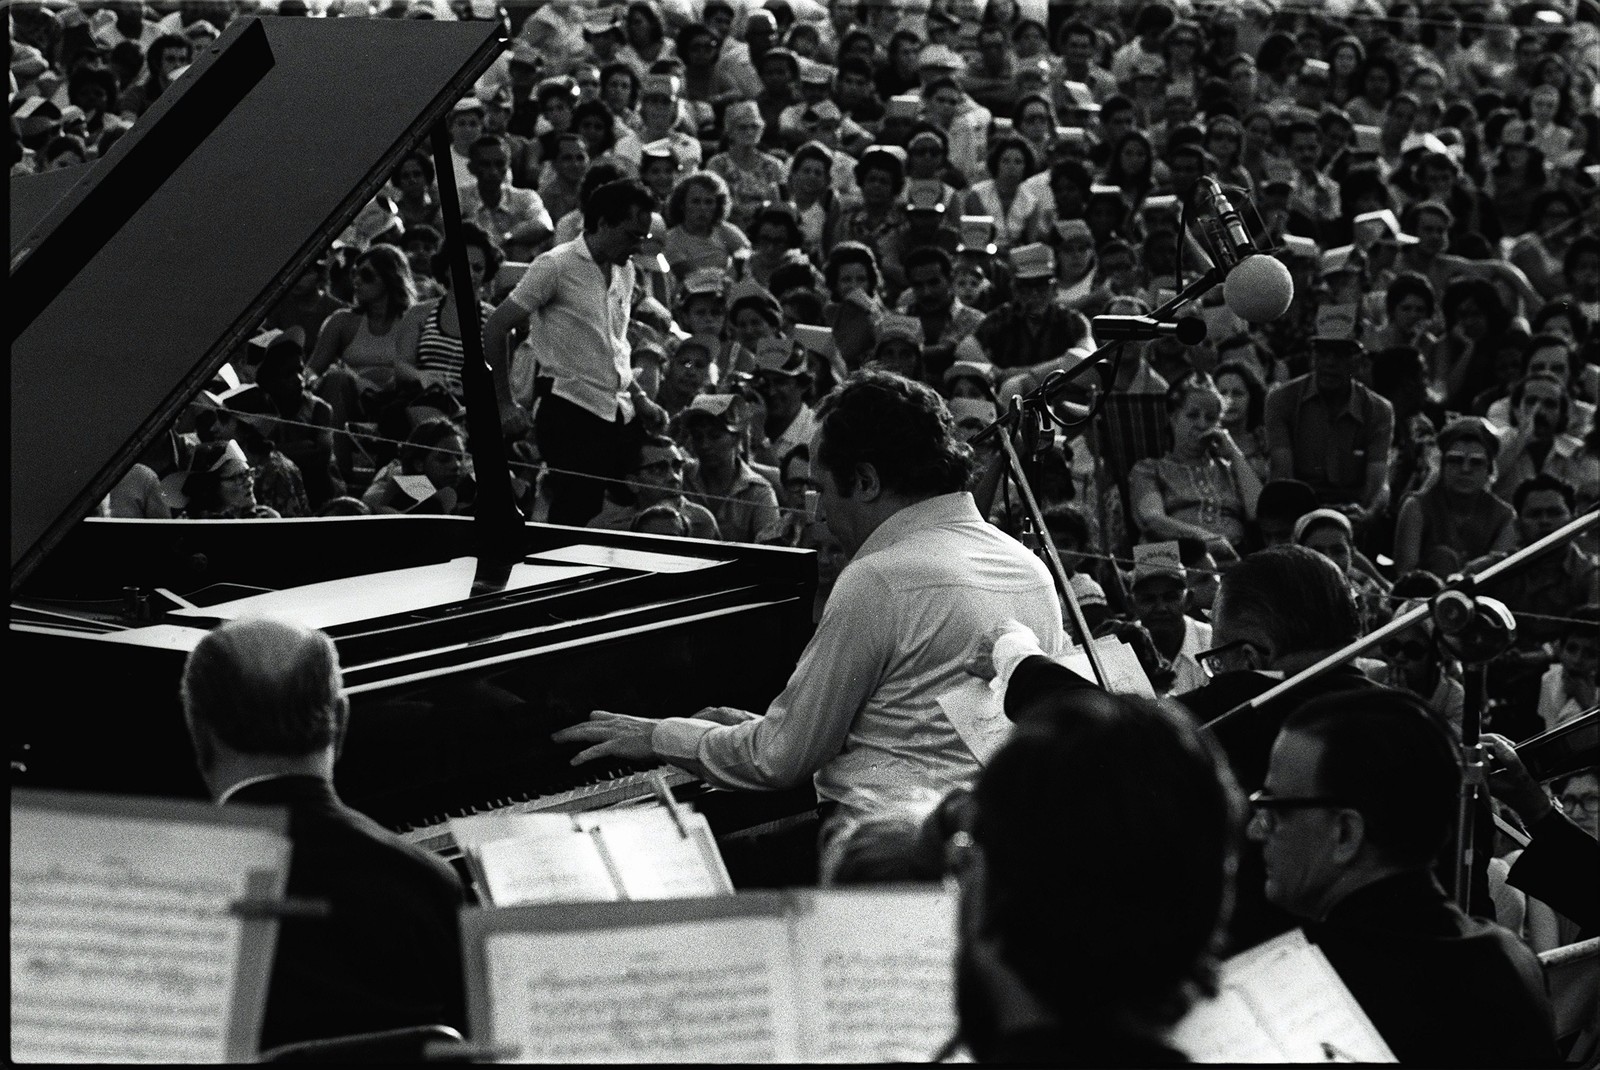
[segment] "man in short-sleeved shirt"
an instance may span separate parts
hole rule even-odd
[[[1321,503],[1355,506],[1351,519],[1359,523],[1376,514],[1387,500],[1389,455],[1393,434],[1394,413],[1390,402],[1353,379],[1351,367],[1360,354],[1359,347],[1343,340],[1313,339],[1312,372],[1279,385],[1269,393],[1264,411],[1272,479],[1299,479],[1313,487]]]
[[[508,180],[511,161],[507,144],[503,137],[490,135],[480,139],[471,146],[468,165],[477,182],[460,191],[461,219],[478,224],[502,246],[509,259],[527,259],[538,246],[549,238],[554,229],[550,215],[537,192],[512,186]]]
[[[627,327],[631,316],[634,270],[630,258],[649,234],[656,199],[644,186],[632,180],[609,183],[596,190],[586,207],[586,234],[537,258],[507,298],[491,314],[484,327],[485,358],[492,368],[503,427],[512,434],[526,429],[527,415],[511,397],[506,334],[531,318],[539,411],[535,434],[541,455],[551,467],[544,486],[550,498],[549,522],[582,526],[602,508],[604,480],[621,478],[641,434],[634,410],[639,391],[633,377]]]

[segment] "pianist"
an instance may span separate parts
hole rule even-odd
[[[287,807],[293,844],[287,891],[290,897],[326,901],[330,911],[326,918],[285,918],[281,925],[261,1036],[262,1048],[300,1041],[437,1023],[465,1030],[457,911],[464,899],[463,887],[446,863],[404,842],[340,801],[330,781],[348,716],[336,651],[326,635],[280,621],[257,619],[225,623],[202,638],[186,663],[180,688],[184,713],[201,773],[213,797],[221,804],[246,803]]]
[[[973,469],[972,452],[957,436],[949,411],[931,388],[885,372],[859,372],[822,402],[811,453],[827,524],[853,559],[840,573],[819,625],[783,692],[763,715],[721,708],[659,721],[596,710],[589,721],[555,733],[555,741],[591,743],[574,758],[574,764],[607,755],[669,761],[719,786],[745,790],[784,789],[812,775],[820,799],[822,876],[829,881],[853,830],[920,798],[936,800],[952,788],[972,785],[980,765],[938,703],[938,697],[963,682],[965,653],[971,638],[1013,615],[1027,623],[1053,652],[1065,646],[1059,604],[1044,566],[1017,542],[984,521],[967,489]]]

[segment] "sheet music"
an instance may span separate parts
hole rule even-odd
[[[230,913],[231,904],[246,895],[249,871],[267,869],[287,873],[289,840],[271,830],[226,824],[204,825],[13,806],[11,850],[11,1056],[16,1062],[224,1062],[230,1060],[229,1035],[241,953],[241,920]]]
[[[1198,1062],[1395,1062],[1395,1057],[1319,948],[1309,943],[1298,928],[1230,959],[1222,965],[1220,998],[1196,1006],[1175,1030],[1171,1040]]]
[[[1003,694],[992,689],[987,682],[976,677],[967,677],[962,683],[937,697],[939,707],[978,762],[985,766],[1010,737],[1013,723],[1004,715]]]
[[[779,1012],[784,1007],[792,1014],[786,923],[776,916],[637,926],[622,924],[553,932],[497,932],[488,937],[485,951],[494,1041],[519,1045],[518,1060],[536,1062],[764,1062],[796,1060],[795,1024]]]
[[[490,902],[496,906],[547,903],[609,901],[619,896],[610,872],[589,835],[574,832],[569,824],[551,834],[493,841],[476,846],[479,870]]]
[[[707,820],[701,813],[685,812],[680,816],[690,836],[683,837],[667,808],[659,806],[622,811],[598,811],[578,815],[580,824],[599,831],[604,847],[621,882],[623,895],[630,900],[665,899],[732,895],[734,890]]]
[[[797,972],[803,1001],[815,1008],[804,1036],[805,1060],[835,1062],[926,1062],[955,1032],[954,977],[956,902],[954,890],[936,889],[853,891],[834,890],[808,896],[795,921]]]
[[[1107,675],[1107,691],[1118,694],[1132,694],[1152,698],[1156,696],[1133,648],[1115,636],[1103,636],[1093,641]],[[1075,646],[1055,661],[1092,681],[1096,678],[1087,654],[1082,648]]]

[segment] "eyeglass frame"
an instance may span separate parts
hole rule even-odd
[[[1585,813],[1600,814],[1600,795],[1582,797],[1564,794],[1552,796],[1563,812],[1568,814]]]
[[[1220,646],[1196,653],[1195,660],[1207,678],[1213,678],[1219,673],[1229,670],[1213,668],[1211,663],[1217,658],[1242,648],[1249,648],[1257,652],[1258,656],[1264,657],[1268,652],[1262,645],[1250,639],[1240,638]]]
[[[1346,800],[1331,796],[1294,796],[1284,797],[1274,796],[1264,788],[1251,793],[1246,800],[1251,809],[1251,822],[1260,816],[1264,826],[1269,831],[1276,827],[1279,813],[1307,809],[1354,809],[1353,805]]]

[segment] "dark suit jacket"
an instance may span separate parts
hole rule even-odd
[[[1553,810],[1530,829],[1530,841],[1510,870],[1506,882],[1549,905],[1579,925],[1581,939],[1595,936],[1600,928],[1600,844],[1559,810]]]
[[[1321,949],[1402,1064],[1445,1066],[1509,1066],[1553,1062],[1557,1059],[1550,1008],[1537,956],[1509,931],[1460,911],[1428,872],[1392,875],[1354,892],[1334,906],[1325,920],[1306,925],[1307,936]]]
[[[414,847],[340,801],[331,784],[318,778],[295,776],[248,784],[230,797],[230,801],[288,807],[293,846],[287,892],[292,897],[325,899],[333,912],[326,919],[287,919],[281,923],[261,1040],[262,1049],[293,1042],[439,1022],[466,1031],[458,912],[466,897],[460,881],[447,863]]]

